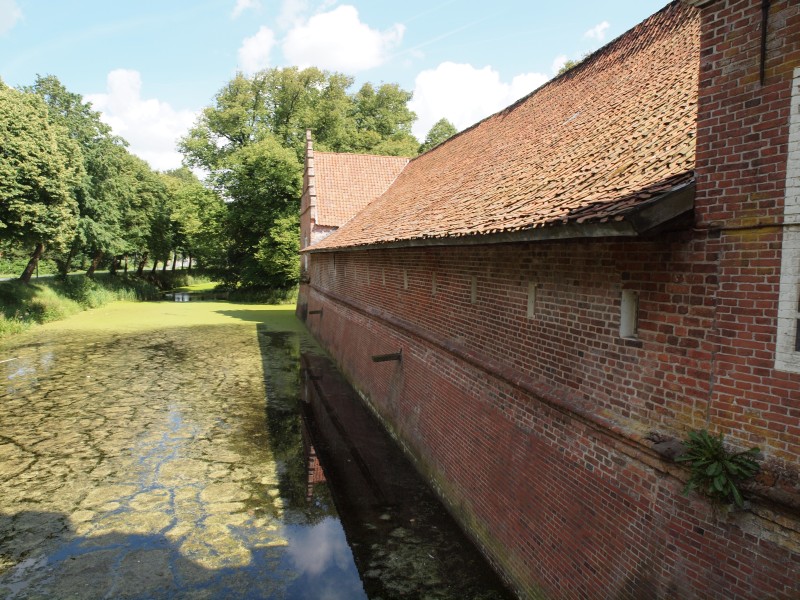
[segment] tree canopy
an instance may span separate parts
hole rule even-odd
[[[454,125],[444,117],[434,124],[428,133],[424,142],[419,147],[419,153],[424,153],[442,143],[459,132]]]
[[[38,76],[32,85],[14,90],[0,83],[0,248],[31,257],[21,279],[26,280],[46,249],[64,275],[80,263],[90,275],[104,262],[113,272],[120,258],[134,258],[141,274],[147,261],[166,263],[172,255],[174,268],[178,253],[211,270],[231,286],[289,289],[299,278],[299,211],[306,129],[312,129],[316,148],[326,151],[414,156],[422,149],[410,131],[416,115],[407,107],[412,94],[394,83],[364,84],[353,90],[354,78],[340,73],[292,67],[265,70],[250,76],[237,74],[221,88],[179,144],[186,166],[164,173],[155,173],[143,160],[129,153],[125,140],[114,135],[99,113],[80,95],[69,91],[54,75]],[[432,147],[456,132],[452,124],[443,119],[432,128],[422,148]],[[205,173],[201,182],[190,168]]]
[[[171,252],[202,248],[201,255],[215,244],[204,239],[213,235],[213,228],[197,222],[199,218],[216,219],[223,201],[211,190],[206,188],[186,169],[183,187],[170,186],[167,179],[153,171],[146,162],[128,152],[125,141],[113,135],[110,128],[81,96],[67,90],[55,76],[38,76],[33,85],[14,90],[0,83],[0,245],[19,254],[27,253],[31,258],[20,279],[27,281],[46,249],[55,259],[60,271],[66,275],[76,258],[90,260],[89,275],[106,256],[113,270],[117,257],[132,255],[166,260]]]
[[[11,89],[0,83],[0,236],[34,247],[34,256],[37,261],[47,244],[60,249],[68,244],[77,225],[78,211],[76,192],[85,175],[79,146],[64,127],[50,120],[47,105],[39,96]],[[24,272],[22,278],[28,281],[36,261],[32,266]]]
[[[233,285],[249,286],[288,287],[295,284],[299,275],[299,227],[298,218],[306,129],[313,130],[316,149],[332,151],[414,156],[420,145],[410,132],[416,115],[407,108],[412,95],[395,84],[363,84],[354,94],[349,91],[354,82],[351,77],[314,68],[290,68],[265,70],[248,77],[239,73],[218,92],[212,105],[205,108],[194,126],[179,144],[187,165],[207,171],[209,184],[226,199],[223,228],[226,250],[225,278]]]

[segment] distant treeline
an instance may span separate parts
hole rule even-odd
[[[305,129],[314,131],[315,146],[321,150],[411,156],[430,148],[456,132],[444,119],[435,125],[422,147],[410,132],[416,115],[407,107],[412,95],[395,84],[365,85],[352,93],[353,78],[312,68],[267,69],[252,76],[237,75],[223,87],[179,144],[185,167],[158,173],[128,151],[126,140],[114,135],[88,101],[69,91],[52,75],[38,77],[33,85],[17,89],[0,84],[0,265],[22,265],[20,279],[27,284],[44,256],[54,263],[58,272],[65,275],[80,265],[90,276],[100,267],[115,273],[124,264],[126,270],[139,275],[182,259],[185,265],[199,265],[232,288],[290,289],[299,277],[299,200],[301,193]],[[188,167],[203,175],[202,182]]]

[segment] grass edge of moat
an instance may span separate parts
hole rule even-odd
[[[60,320],[84,311],[101,307],[116,301],[129,301],[133,302],[161,300],[166,291],[176,290],[190,293],[207,291],[218,286],[211,278],[200,273],[178,271],[151,274],[144,278],[126,274],[96,274],[92,279],[82,274],[74,274],[67,277],[50,277],[35,280],[27,285],[17,280],[0,281],[0,340],[22,333],[37,325]],[[287,290],[266,290],[242,289],[229,292],[228,301],[277,305],[294,303],[297,295],[297,289]]]

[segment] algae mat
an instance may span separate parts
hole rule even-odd
[[[118,303],[40,327],[0,345],[0,596],[10,598],[119,598],[182,597],[201,598],[364,597],[349,554],[341,528],[325,516],[333,512],[323,499],[315,515],[289,513],[283,436],[297,436],[293,413],[273,406],[273,412],[290,420],[267,427],[264,361],[259,348],[259,329],[300,330],[290,308],[220,303]],[[331,552],[319,558],[310,575],[287,539],[298,523],[322,528],[324,539],[313,538],[315,547],[328,546]],[[323,589],[326,569],[338,569],[337,590]]]

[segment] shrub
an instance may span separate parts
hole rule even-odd
[[[18,315],[10,317],[6,317],[3,313],[0,313],[0,338],[9,335],[20,333],[28,328],[29,324]]]
[[[684,442],[685,453],[678,457],[676,461],[689,463],[691,474],[683,492],[684,496],[694,489],[705,495],[716,503],[724,503],[733,500],[739,507],[743,506],[743,499],[739,487],[740,483],[755,476],[759,470],[759,466],[755,459],[761,450],[757,446],[742,452],[732,453],[725,448],[723,435],[713,436],[704,429],[689,432],[688,441]]]

